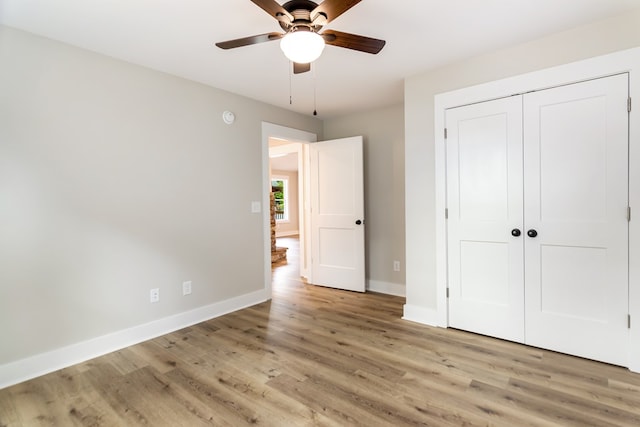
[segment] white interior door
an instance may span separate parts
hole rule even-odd
[[[449,311],[449,326],[520,342],[524,340],[523,237],[511,235],[512,230],[522,230],[523,217],[522,194],[522,128],[521,97],[517,96],[448,110],[446,114],[447,141],[446,145],[447,167]]]
[[[525,217],[526,229],[537,231],[537,237],[525,237],[525,284],[526,340],[528,344],[616,364],[627,365],[628,263],[628,116],[627,112],[628,76],[624,74],[527,94],[524,98]]]
[[[363,138],[359,136],[348,138],[309,144],[310,173],[311,231],[311,280],[313,284],[361,292],[365,292],[364,213],[363,168]]]

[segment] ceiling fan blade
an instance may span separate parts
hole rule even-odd
[[[279,21],[285,22],[287,24],[291,24],[294,18],[291,14],[278,3],[274,0],[250,0],[255,4],[261,8],[273,17]]]
[[[325,0],[320,4],[311,12],[310,16],[312,21],[316,21],[315,20],[318,14],[324,14],[326,17],[326,22],[325,24],[330,22],[360,2],[362,0]]]
[[[230,49],[269,41],[281,39],[285,35],[277,32],[269,33],[258,35],[216,43],[216,46],[223,49]]]
[[[321,35],[327,44],[335,46],[364,52],[373,54],[377,54],[385,46],[386,42],[383,40],[332,30],[326,30]]]
[[[295,74],[299,74],[310,71],[311,67],[311,63],[302,64],[300,63],[295,63],[294,61],[293,66],[293,73]]]

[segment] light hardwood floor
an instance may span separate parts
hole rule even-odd
[[[433,328],[401,320],[403,298],[368,293],[360,294],[306,285],[297,279],[295,239],[282,239],[278,245],[293,245],[289,253],[290,263],[275,268],[272,300],[0,391],[0,426],[198,426],[202,425],[237,426],[249,424],[268,426],[350,425],[377,426],[425,425],[436,426],[640,426],[640,376],[625,369],[459,331]]]

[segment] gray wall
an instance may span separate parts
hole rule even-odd
[[[553,35],[527,43],[466,60],[441,68],[410,77],[405,80],[405,139],[407,258],[407,304],[426,309],[437,309],[435,265],[435,219],[434,202],[435,198],[434,167],[434,96],[439,93],[529,72],[634,47],[640,46],[640,8],[634,12]]]
[[[262,289],[264,278],[262,214],[250,213],[250,201],[262,201],[261,149],[262,120],[321,134],[323,122],[205,86],[5,27],[0,27],[0,338],[0,365],[16,360]],[[227,109],[236,113],[236,124],[224,125],[220,115]],[[193,294],[183,298],[180,287],[185,279],[193,282]],[[149,289],[159,287],[162,301],[149,304]]]
[[[325,140],[358,135],[364,136],[365,200],[366,230],[365,232],[367,265],[366,279],[378,290],[389,290],[404,294],[405,274],[404,173],[404,110],[402,105],[401,105],[325,120],[324,127]],[[400,272],[393,272],[393,260],[400,261]]]

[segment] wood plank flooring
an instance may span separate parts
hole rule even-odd
[[[621,368],[455,330],[433,328],[401,320],[404,299],[372,293],[360,294],[305,285],[297,279],[295,246],[288,252],[289,262],[274,269],[273,300],[166,335],[0,391],[0,426],[237,426],[246,425],[283,426],[489,426],[640,426],[640,376]],[[281,245],[295,245],[295,239],[286,239]]]

